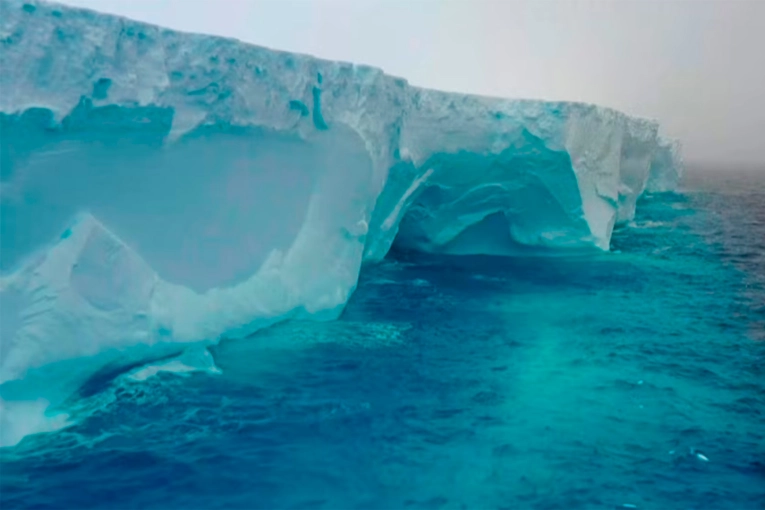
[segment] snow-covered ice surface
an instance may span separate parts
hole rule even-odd
[[[542,255],[560,251],[607,250],[614,225],[630,221],[643,190],[672,190],[682,171],[679,148],[659,137],[657,123],[593,105],[479,97],[419,89],[378,69],[271,50],[224,38],[181,33],[113,16],[34,1],[0,0],[0,179],[0,252],[2,444],[13,444],[27,433],[52,427],[47,420],[19,418],[20,409],[55,409],[88,381],[226,338],[246,336],[267,325],[290,317],[337,318],[355,288],[361,265],[382,260],[394,243],[403,248],[442,254]]]

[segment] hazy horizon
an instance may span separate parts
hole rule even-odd
[[[225,36],[268,47],[379,67],[388,73],[406,78],[413,85],[481,95],[590,102],[613,107],[634,115],[656,118],[666,135],[682,140],[686,161],[697,166],[765,166],[765,153],[759,145],[765,128],[765,109],[760,98],[765,87],[765,68],[760,50],[765,46],[765,1],[539,1],[371,0],[130,0],[61,0],[64,4],[90,8],[176,29]]]

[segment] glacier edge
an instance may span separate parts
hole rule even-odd
[[[642,192],[672,190],[683,170],[678,146],[658,135],[658,123],[594,105],[480,97],[417,88],[378,69],[271,50],[224,38],[181,33],[122,18],[36,1],[0,0],[0,68],[13,70],[0,75],[1,183],[0,299],[2,303],[0,397],[7,401],[61,403],[93,374],[108,363],[174,353],[181,348],[249,334],[278,320],[293,317],[330,318],[338,316],[354,289],[362,264],[381,260],[395,242],[406,248],[442,253],[545,253],[551,250],[608,250],[613,225],[630,220]]]

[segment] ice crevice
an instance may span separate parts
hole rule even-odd
[[[3,407],[0,444],[12,444],[29,432],[50,427],[37,419],[24,420],[7,409],[39,409],[42,400],[55,409],[104,367],[154,359],[228,338],[244,337],[275,322],[295,317],[324,320],[337,317],[355,288],[362,265],[382,260],[393,245],[432,253],[512,255],[608,249],[613,225],[631,220],[641,193],[674,189],[682,171],[679,146],[658,134],[658,123],[590,104],[477,97],[417,88],[378,69],[267,49],[224,38],[182,33],[113,16],[36,1],[0,0],[0,93],[0,395]]]

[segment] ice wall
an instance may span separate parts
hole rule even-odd
[[[671,140],[664,138],[660,138],[657,142],[652,154],[648,180],[646,184],[646,190],[652,192],[665,192],[675,190],[679,185],[684,167],[681,151],[680,143],[676,140]]]
[[[0,396],[7,402],[30,402],[42,398],[55,407],[97,373],[227,337],[245,336],[272,322],[295,316],[335,318],[353,291],[362,264],[382,259],[395,241],[406,248],[445,253],[544,253],[554,250],[608,249],[613,224],[631,219],[638,196],[647,188],[667,189],[681,170],[677,152],[668,153],[654,123],[595,105],[486,98],[419,89],[373,68],[271,50],[223,38],[181,33],[125,19],[43,2],[0,0],[0,310]]]

